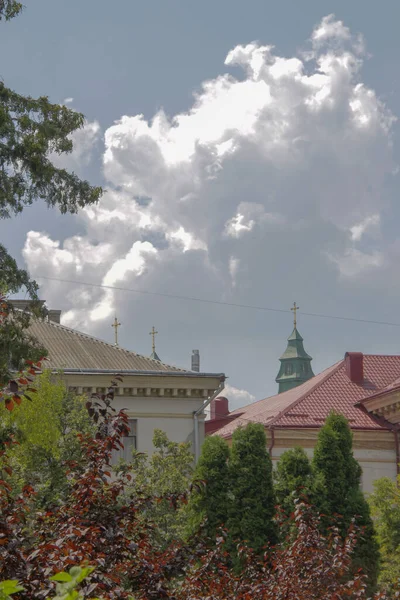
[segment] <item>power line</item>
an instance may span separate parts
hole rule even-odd
[[[141,294],[195,302],[223,306],[279,313],[290,313],[290,310],[282,309],[253,305],[234,303],[194,297],[143,290],[106,285],[53,277],[38,275],[35,279],[41,279],[90,287]],[[317,313],[302,312],[302,315],[310,317],[335,320],[372,324],[396,327],[400,327],[400,323],[373,320]]]

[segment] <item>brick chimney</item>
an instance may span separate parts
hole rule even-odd
[[[61,310],[49,309],[48,312],[48,320],[59,324],[60,322]]]
[[[229,402],[227,398],[220,396],[222,397],[218,397],[211,402],[210,409],[210,420],[216,419],[220,419],[228,415],[229,415]]]
[[[359,352],[347,352],[345,355],[345,363],[346,373],[351,382],[356,383],[362,383],[364,379],[363,366],[363,354]]]

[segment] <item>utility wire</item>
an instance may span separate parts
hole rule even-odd
[[[225,302],[215,300],[179,295],[157,292],[100,284],[91,283],[80,281],[39,275],[34,278],[45,280],[97,288],[113,290],[162,297],[215,305],[264,311],[279,313],[290,313],[290,310],[253,305]],[[310,317],[337,320],[372,324],[396,327],[400,327],[400,323],[390,322],[333,315],[317,313],[302,312],[302,315]]]

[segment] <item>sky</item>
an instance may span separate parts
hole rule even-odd
[[[157,352],[166,363],[190,368],[191,349],[200,349],[202,370],[227,374],[227,395],[233,408],[276,393],[279,361],[293,324],[290,308],[295,300],[300,307],[297,324],[316,374],[342,358],[347,350],[375,354],[400,353],[400,282],[399,131],[400,99],[398,22],[400,6],[397,0],[388,0],[382,8],[376,3],[317,0],[268,2],[257,0],[194,3],[190,0],[120,0],[112,4],[103,0],[27,0],[23,15],[0,27],[0,76],[11,89],[34,96],[44,95],[85,114],[86,126],[74,135],[74,153],[53,160],[106,190],[100,203],[72,216],[36,203],[19,216],[0,223],[0,240],[40,284],[40,294],[50,308],[62,310],[62,323],[112,342],[114,314],[119,317],[119,345],[145,355],[151,353],[150,327],[158,329]]]

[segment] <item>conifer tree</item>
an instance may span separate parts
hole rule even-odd
[[[355,517],[358,525],[365,530],[357,545],[354,556],[354,566],[360,567],[368,576],[371,589],[375,586],[377,580],[379,556],[377,544],[374,538],[374,530],[369,508],[360,486],[362,470],[353,455],[352,444],[352,433],[345,417],[336,413],[332,412],[319,432],[317,444],[315,448],[312,464],[314,477],[313,502],[320,513],[326,515],[327,522],[331,521],[332,515],[340,515],[343,535]]]
[[[264,428],[261,424],[250,423],[244,428],[237,428],[232,437],[231,458],[230,462],[231,498],[229,509],[228,529],[231,543],[246,541],[249,547],[259,553],[268,543],[275,544],[277,540],[276,525],[274,521],[275,511],[275,497],[272,479],[272,463],[267,450],[267,442]]]
[[[309,498],[312,482],[312,478],[311,463],[304,450],[299,447],[295,447],[284,452],[280,458],[274,475],[276,500],[280,509],[282,521],[280,535],[285,538],[288,532],[286,524],[291,523],[290,516],[295,510],[295,500],[304,497]]]
[[[210,436],[205,439],[200,457],[193,476],[193,481],[201,481],[206,484],[194,488],[187,509],[188,519],[187,536],[197,532],[201,523],[206,519],[204,533],[211,539],[215,539],[219,527],[226,525],[228,514],[229,474],[228,466],[229,454],[229,447],[223,439],[217,436]]]

